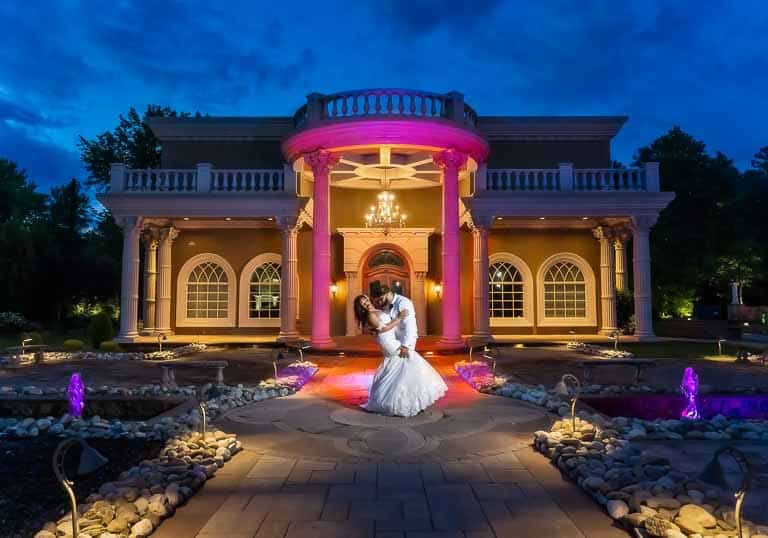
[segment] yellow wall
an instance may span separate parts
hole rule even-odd
[[[521,257],[528,265],[534,276],[534,298],[538,294],[535,277],[543,261],[551,255],[562,252],[572,252],[584,258],[592,268],[596,283],[595,296],[589,299],[594,301],[598,324],[600,319],[599,284],[599,246],[589,230],[549,230],[493,229],[489,235],[489,253],[508,252]],[[182,231],[173,246],[172,323],[175,327],[176,286],[179,269],[188,259],[197,254],[209,252],[217,254],[228,260],[239,278],[243,267],[254,256],[268,252],[281,253],[281,239],[279,230],[232,229],[228,230],[208,230]],[[311,277],[312,255],[311,229],[301,230],[298,236],[299,312],[298,330],[307,336],[311,331]],[[421,330],[423,334],[440,334],[442,329],[441,302],[434,292],[434,285],[442,282],[441,234],[433,234],[429,240],[429,269],[426,282],[427,300],[427,326]],[[339,287],[336,296],[331,298],[331,335],[342,335],[346,333],[346,301],[348,292],[343,267],[343,237],[334,233],[331,242],[331,278]],[[473,328],[472,252],[472,233],[463,229],[460,234],[461,294],[461,325],[463,333],[470,334]],[[358,226],[360,220],[352,221],[362,210],[360,199],[368,197],[345,196],[347,192],[370,194],[366,191],[345,190],[335,202],[335,218],[343,226]],[[277,328],[236,328],[176,328],[178,334],[241,334],[277,333]],[[556,327],[512,328],[493,327],[492,332],[499,334],[549,334],[562,333],[565,329]],[[439,205],[414,218],[416,226],[437,226],[440,213]],[[412,207],[428,206],[435,203],[426,196]],[[412,191],[403,196],[404,205],[414,202],[410,195],[419,191]],[[593,333],[598,329],[594,327],[575,328],[578,332]],[[536,303],[534,299],[534,319],[536,319]],[[351,203],[356,200],[360,205]]]
[[[185,262],[193,256],[203,253],[214,253],[226,259],[235,271],[238,282],[233,283],[239,290],[239,279],[243,268],[247,262],[257,255],[270,252],[281,254],[281,239],[279,230],[257,229],[229,229],[227,230],[182,230],[173,244],[172,255],[172,326],[175,327],[176,319],[176,302],[178,274]],[[277,328],[211,328],[183,327],[174,329],[177,334],[245,334],[278,333]],[[233,305],[237,312],[238,305]]]
[[[422,189],[395,190],[396,202],[400,204],[402,212],[407,215],[407,225],[414,227],[440,227],[442,205],[441,194],[441,186]],[[359,227],[364,225],[363,218],[369,207],[374,204],[379,191],[343,188],[331,188],[331,229],[342,227]]]
[[[525,261],[533,275],[534,298],[538,297],[539,291],[536,287],[536,275],[543,262],[549,257],[558,253],[569,252],[579,255],[587,261],[593,270],[596,284],[594,296],[589,298],[595,305],[596,318],[599,324],[601,314],[599,296],[599,244],[589,230],[553,230],[493,229],[489,235],[489,254],[506,252],[517,255]],[[531,334],[531,328],[513,328],[491,327],[492,332],[498,334]],[[544,334],[562,334],[571,328],[555,327],[534,327],[533,333]],[[588,334],[597,332],[597,326],[573,328],[578,332]],[[534,320],[538,316],[534,299]]]

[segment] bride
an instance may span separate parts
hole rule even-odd
[[[405,358],[400,353],[402,344],[397,338],[394,330],[410,313],[402,309],[393,320],[388,313],[377,309],[367,295],[360,295],[354,299],[355,316],[363,329],[367,328],[376,333],[376,339],[385,358],[375,373],[369,394],[369,401],[361,406],[371,412],[408,417],[414,416],[431,405],[445,394],[447,386],[436,370],[419,354],[412,349]]]

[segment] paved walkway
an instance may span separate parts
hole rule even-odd
[[[435,407],[411,419],[387,417],[362,412],[356,406],[365,400],[367,388],[377,363],[376,359],[316,358],[322,369],[300,394],[235,409],[219,421],[219,427],[238,434],[246,447],[155,533],[157,537],[305,538],[326,537],[349,538],[474,538],[523,536],[540,537],[626,537],[578,487],[561,479],[559,473],[529,447],[532,431],[549,426],[549,419],[539,408],[516,401],[478,394],[454,375],[451,366],[455,358],[430,358],[450,385],[448,394]]]

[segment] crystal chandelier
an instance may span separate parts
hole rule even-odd
[[[404,226],[407,218],[406,214],[400,212],[400,206],[395,203],[395,195],[387,189],[389,185],[386,176],[386,170],[385,168],[382,183],[384,190],[378,194],[376,205],[371,205],[364,217],[365,226],[384,228],[385,232],[391,227],[395,226],[400,227]]]

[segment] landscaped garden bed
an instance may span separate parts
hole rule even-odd
[[[0,536],[26,538],[34,535],[46,521],[56,520],[63,515],[66,498],[64,490],[55,478],[52,468],[52,455],[61,438],[53,436],[41,436],[33,438],[4,437],[0,443],[0,530]],[[66,474],[74,479],[74,487],[79,501],[84,501],[91,491],[96,490],[104,483],[117,479],[121,473],[144,460],[157,457],[163,445],[162,441],[95,439],[88,442],[97,450],[109,458],[108,463],[93,473],[82,477],[76,476],[78,449],[72,449],[65,461]]]
[[[101,471],[82,480],[77,479],[81,515],[80,530],[85,535],[146,536],[152,531],[239,450],[241,446],[234,435],[209,429],[204,440],[198,431],[202,418],[197,406],[175,415],[146,420],[137,417],[137,408],[149,417],[188,399],[202,395],[209,421],[230,410],[250,403],[295,393],[317,372],[317,366],[308,361],[291,363],[279,371],[276,378],[263,381],[254,387],[205,385],[201,387],[190,386],[169,390],[156,385],[144,385],[136,388],[104,387],[86,389],[86,412],[80,419],[68,413],[33,416],[38,412],[64,403],[64,389],[30,387],[0,387],[0,393],[8,405],[27,406],[32,416],[0,417],[0,440],[11,451],[2,460],[19,466],[16,452],[27,454],[30,459],[8,475],[12,479],[25,480],[25,472],[45,476],[48,481],[53,480],[50,459],[54,448],[62,439],[73,437],[87,439],[112,462]],[[24,510],[41,513],[37,519],[24,518],[20,536],[30,536],[43,523],[42,517],[52,519],[36,534],[36,538],[52,538],[71,528],[71,516],[63,513],[64,492],[57,486],[33,501]],[[13,506],[22,497],[32,495],[27,488],[10,488],[2,506]],[[100,410],[119,406],[121,402],[133,411],[125,411],[122,418],[92,414]],[[9,525],[20,526],[15,518]]]
[[[725,441],[768,442],[768,421],[762,420],[765,397],[761,395],[745,395],[711,396],[729,402],[717,401],[705,402],[709,395],[704,395],[698,400],[705,410],[709,408],[733,413],[731,417],[705,412],[704,419],[682,420],[679,415],[685,403],[681,395],[663,394],[666,389],[646,386],[612,386],[590,385],[581,388],[581,394],[598,395],[584,398],[589,405],[603,398],[634,402],[634,408],[642,408],[644,400],[651,411],[660,399],[674,403],[674,416],[670,417],[668,410],[655,417],[608,416],[590,409],[577,411],[575,433],[572,428],[570,400],[554,389],[491,378],[488,364],[477,361],[470,363],[462,361],[454,365],[458,373],[474,387],[486,393],[518,399],[540,406],[565,418],[555,422],[550,431],[535,432],[534,443],[536,449],[548,457],[569,478],[575,481],[600,504],[615,520],[638,536],[657,536],[670,538],[712,536],[732,536],[736,533],[732,492],[712,487],[675,468],[669,460],[643,454],[642,441],[676,442]],[[768,527],[747,523],[753,536],[768,535]],[[768,523],[763,512],[752,512],[763,523]]]

